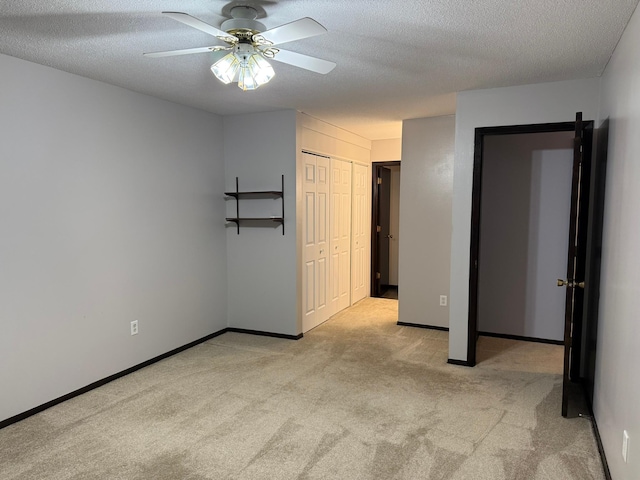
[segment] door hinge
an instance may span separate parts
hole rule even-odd
[[[382,178],[381,177],[377,177],[377,184],[380,185],[383,183],[382,180]]]
[[[379,225],[377,226],[376,227],[376,232],[379,233],[382,231],[382,227]]]
[[[381,279],[381,274],[380,272],[376,272],[376,279],[379,279],[377,280]]]

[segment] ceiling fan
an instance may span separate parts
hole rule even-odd
[[[142,54],[148,57],[164,57],[200,53],[226,51],[230,52],[212,64],[211,70],[218,79],[226,84],[237,82],[241,90],[253,90],[268,82],[276,74],[267,59],[284,63],[322,74],[327,74],[337,65],[332,62],[275,47],[284,43],[320,35],[328,31],[313,19],[307,17],[267,30],[265,26],[257,20],[258,10],[250,6],[236,6],[231,9],[231,18],[223,22],[218,29],[186,13],[176,12],[162,12],[165,16],[213,36],[222,44],[218,45],[177,50],[148,53]]]

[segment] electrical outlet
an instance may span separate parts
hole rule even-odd
[[[448,300],[446,295],[440,295],[439,304],[441,306],[447,306],[447,300]]]
[[[625,463],[627,463],[628,459],[629,438],[629,434],[625,429],[623,432],[622,454]]]
[[[137,335],[138,333],[138,322],[137,320],[133,320],[130,325],[131,335]]]

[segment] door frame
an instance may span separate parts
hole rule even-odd
[[[469,273],[469,296],[467,350],[467,361],[465,365],[472,367],[476,365],[476,360],[478,332],[477,323],[478,305],[478,265],[480,241],[480,221],[482,182],[482,169],[484,146],[484,138],[488,136],[564,132],[575,132],[576,121],[566,122],[507,126],[485,127],[475,128],[472,200],[471,229]]]
[[[380,213],[379,210],[379,200],[377,179],[378,177],[378,171],[377,167],[386,167],[399,166],[401,169],[401,160],[394,161],[372,162],[372,194],[371,217],[371,270],[370,275],[371,281],[370,292],[370,296],[377,297],[376,286],[376,274],[379,269],[378,261],[379,253],[379,249],[377,231],[377,227]]]

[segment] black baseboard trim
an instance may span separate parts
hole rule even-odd
[[[601,437],[598,429],[596,420],[592,413],[590,418],[592,427],[601,459],[603,467],[604,474],[606,480],[612,480],[612,478],[606,457]]]
[[[224,331],[230,332],[241,333],[255,335],[272,337],[279,338],[294,340],[298,340],[304,337],[302,333],[297,335],[293,335],[276,333],[261,331],[232,327],[229,327]]]
[[[603,467],[603,471],[605,476],[605,480],[612,480],[612,478],[606,457],[602,441],[593,409],[592,400],[588,394],[588,389],[586,379],[582,378],[582,383],[584,396],[588,409],[590,417],[589,418],[592,428]]]
[[[474,367],[475,363],[470,362],[466,360],[448,359],[447,363],[450,364],[460,366],[470,367]]]
[[[450,328],[446,327],[436,326],[422,324],[418,324],[405,322],[398,321],[396,325],[403,326],[407,326],[412,327],[429,329],[448,332]]]
[[[72,398],[81,395],[131,373],[174,355],[227,332],[234,332],[298,340],[303,337],[302,333],[297,336],[265,332],[228,327],[218,331],[184,345],[146,361],[124,370],[92,383],[86,386],[50,401],[7,419],[0,421],[0,429],[25,419]]]
[[[507,339],[540,343],[550,344],[557,345],[564,345],[563,341],[561,340],[543,339],[539,338],[522,336],[516,335],[504,334],[488,332],[480,332],[479,330],[478,335],[482,336]]]

